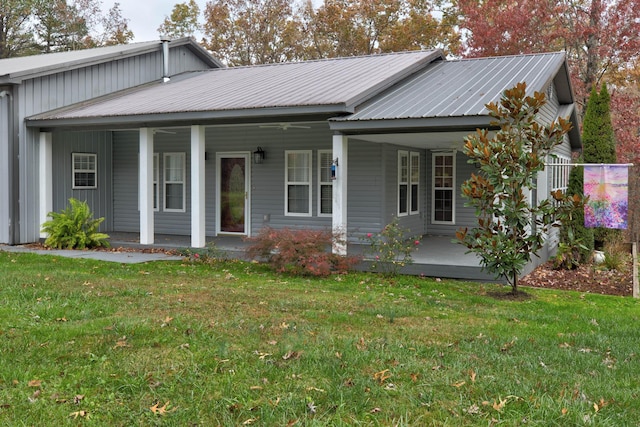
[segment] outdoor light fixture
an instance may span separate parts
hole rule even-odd
[[[265,153],[262,148],[263,147],[258,146],[256,151],[253,152],[253,163],[256,164],[262,164],[265,158]]]

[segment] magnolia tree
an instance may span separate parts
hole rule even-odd
[[[536,187],[537,174],[544,169],[544,163],[553,148],[562,143],[564,136],[571,128],[571,124],[561,118],[545,126],[536,121],[537,114],[546,102],[545,94],[536,92],[531,96],[526,96],[526,83],[519,83],[513,88],[505,91],[499,104],[493,103],[485,105],[494,119],[490,126],[499,128],[490,138],[490,130],[479,130],[465,139],[464,152],[469,158],[469,162],[480,166],[480,171],[462,184],[462,195],[468,199],[468,205],[475,207],[478,226],[470,230],[462,229],[457,232],[457,239],[471,251],[479,256],[484,269],[499,278],[504,278],[511,285],[513,294],[517,292],[518,279],[526,265],[543,245],[545,236],[552,226],[558,226],[563,217],[581,202],[579,196],[568,198],[560,191],[553,192],[551,198],[532,205],[528,196]]]

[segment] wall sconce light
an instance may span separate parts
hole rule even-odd
[[[334,180],[336,179],[336,176],[338,164],[338,158],[336,158],[332,161],[331,168],[331,179]]]
[[[260,146],[258,146],[256,151],[253,152],[253,163],[256,164],[262,164],[266,156],[265,157],[265,153],[263,150]]]

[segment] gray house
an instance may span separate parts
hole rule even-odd
[[[503,90],[525,80],[530,91],[546,91],[549,101],[539,120],[545,123],[561,116],[578,123],[564,53],[555,53],[447,61],[440,50],[411,52],[226,69],[189,39],[171,42],[163,60],[160,42],[84,51],[73,63],[52,64],[51,55],[30,58],[33,68],[20,70],[26,77],[20,80],[5,72],[4,60],[0,61],[0,116],[2,155],[0,169],[10,184],[0,188],[0,219],[0,243],[25,243],[40,239],[40,226],[48,212],[63,209],[70,197],[87,200],[97,216],[104,216],[104,231],[136,233],[142,245],[153,245],[157,234],[189,236],[191,247],[203,247],[214,236],[252,236],[263,227],[333,228],[344,233],[353,244],[365,233],[380,231],[394,216],[414,233],[448,244],[458,228],[475,225],[474,211],[464,205],[459,186],[474,170],[461,151],[464,137],[478,128],[489,128],[490,118],[484,104],[498,100]],[[550,190],[567,186],[568,167],[553,167],[539,175],[537,194],[530,195],[533,201],[546,198]],[[571,151],[581,148],[579,133],[574,129],[558,149],[554,163],[570,163]],[[463,278],[454,258],[439,275]],[[554,238],[550,236],[547,250],[553,250]],[[170,65],[163,77],[163,62]]]

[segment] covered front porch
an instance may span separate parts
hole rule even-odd
[[[453,242],[450,236],[434,236],[428,235],[423,237],[419,249],[412,254],[413,263],[402,270],[404,274],[429,277],[442,277],[466,280],[496,282],[494,277],[481,270],[477,255],[466,253],[466,248]],[[109,241],[114,248],[122,247],[129,248],[154,249],[164,249],[171,250],[190,248],[190,237],[181,235],[155,234],[153,245],[141,245],[138,233],[111,232]],[[245,249],[251,244],[241,236],[219,235],[215,237],[207,237],[207,244],[213,244],[215,248],[230,257],[240,259],[245,259]],[[348,247],[348,254],[358,255],[363,253],[365,245],[350,243]],[[370,262],[365,258],[358,268],[367,269]]]

